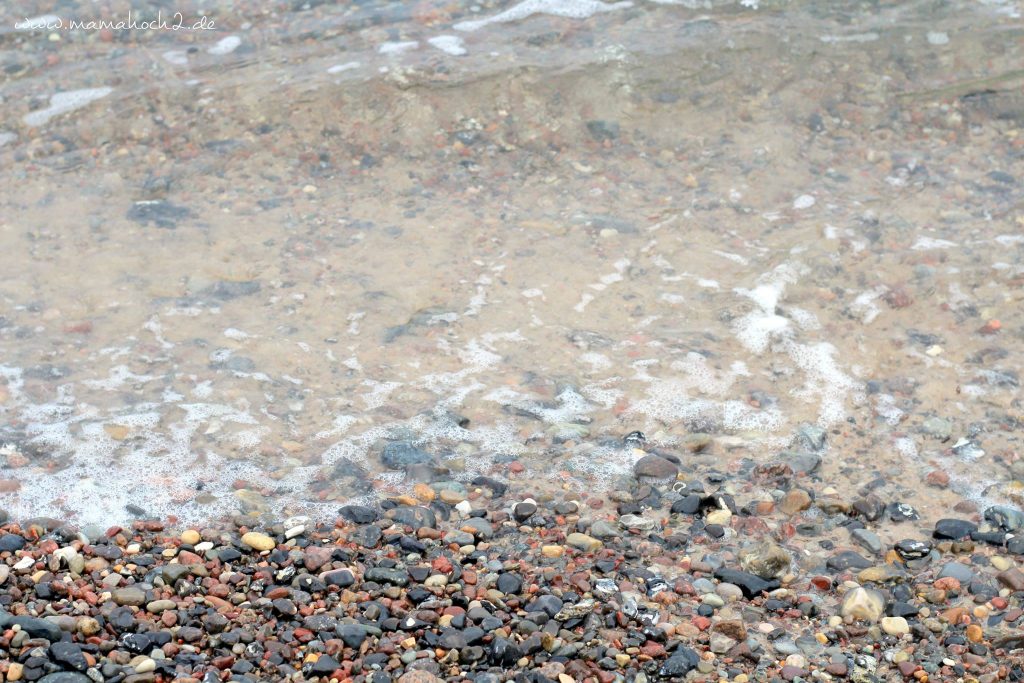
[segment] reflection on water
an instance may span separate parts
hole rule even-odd
[[[633,430],[698,466],[738,472],[787,452],[824,453],[818,476],[844,491],[873,485],[894,496],[921,496],[923,477],[936,487],[920,505],[950,506],[965,497],[1020,501],[1024,475],[1019,443],[1024,281],[1021,28],[1017,3],[622,2],[527,0],[521,4],[359,3],[337,7],[310,2],[208,12],[216,31],[49,31],[0,26],[0,244],[9,261],[0,278],[1,505],[15,513],[120,522],[139,510],[194,519],[235,510],[330,513],[344,500],[409,489],[411,482],[507,471],[516,460],[538,481],[595,496],[628,473],[639,454],[621,438]],[[123,18],[128,6],[81,3],[60,19]],[[139,17],[168,7],[132,7]]]

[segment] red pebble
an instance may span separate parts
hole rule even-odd
[[[821,576],[816,576],[811,579],[812,586],[813,585],[820,590],[825,591],[829,591],[832,587],[832,581],[829,577]]]

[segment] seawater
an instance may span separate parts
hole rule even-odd
[[[527,480],[587,497],[624,485],[640,452],[622,438],[641,429],[649,447],[680,454],[687,466],[736,476],[825,437],[819,479],[841,491],[867,490],[936,510],[964,501],[1021,503],[1020,384],[1024,322],[1021,22],[1019,3],[623,2],[530,0],[504,3],[235,4],[223,11],[185,3],[177,12],[214,19],[214,31],[67,31],[14,26],[41,16],[7,2],[0,36],[0,246],[8,257],[0,282],[0,506],[17,516],[49,516],[110,525],[143,513],[196,521],[236,511],[329,516],[343,503],[406,492],[417,478],[468,480],[522,462]],[[380,462],[382,447],[405,440],[434,455],[436,467],[395,473]],[[57,20],[116,18],[120,7],[70,2]]]

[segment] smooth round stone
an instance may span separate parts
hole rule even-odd
[[[241,541],[243,544],[257,551],[268,551],[273,550],[276,546],[276,541],[268,535],[257,532],[248,532],[242,536]]]
[[[883,631],[889,635],[900,636],[909,633],[910,629],[909,625],[905,618],[901,617],[885,617],[880,620],[880,625]]]
[[[723,607],[725,604],[725,600],[721,596],[714,593],[707,593],[702,596],[702,602],[712,607]]]
[[[727,601],[736,600],[740,600],[743,596],[742,589],[737,585],[729,583],[721,583],[716,587],[715,592],[720,596]]]
[[[148,603],[146,608],[149,613],[161,613],[167,610],[175,609],[176,605],[172,600],[163,599],[159,600],[155,600]]]
[[[131,661],[136,674],[142,674],[154,671],[156,667],[156,662],[152,658],[143,656]]]
[[[146,594],[142,589],[134,586],[129,586],[124,588],[119,589],[112,591],[112,597],[115,603],[122,606],[126,605],[137,606],[143,605],[146,601]]]

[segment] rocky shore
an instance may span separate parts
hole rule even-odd
[[[741,484],[711,470],[681,482],[671,456],[651,453],[638,461],[630,487],[611,492],[605,505],[515,478],[516,465],[472,481],[418,484],[408,496],[382,500],[377,507],[344,506],[332,525],[297,517],[278,523],[246,516],[183,531],[173,520],[146,520],[96,533],[45,519],[6,521],[0,527],[0,664],[3,680],[54,683],[177,681],[329,681],[427,683],[434,681],[735,681],[1024,681],[1024,513],[1000,505],[960,518],[922,520],[910,501],[881,500],[868,491],[842,495],[784,464],[763,465]]]

